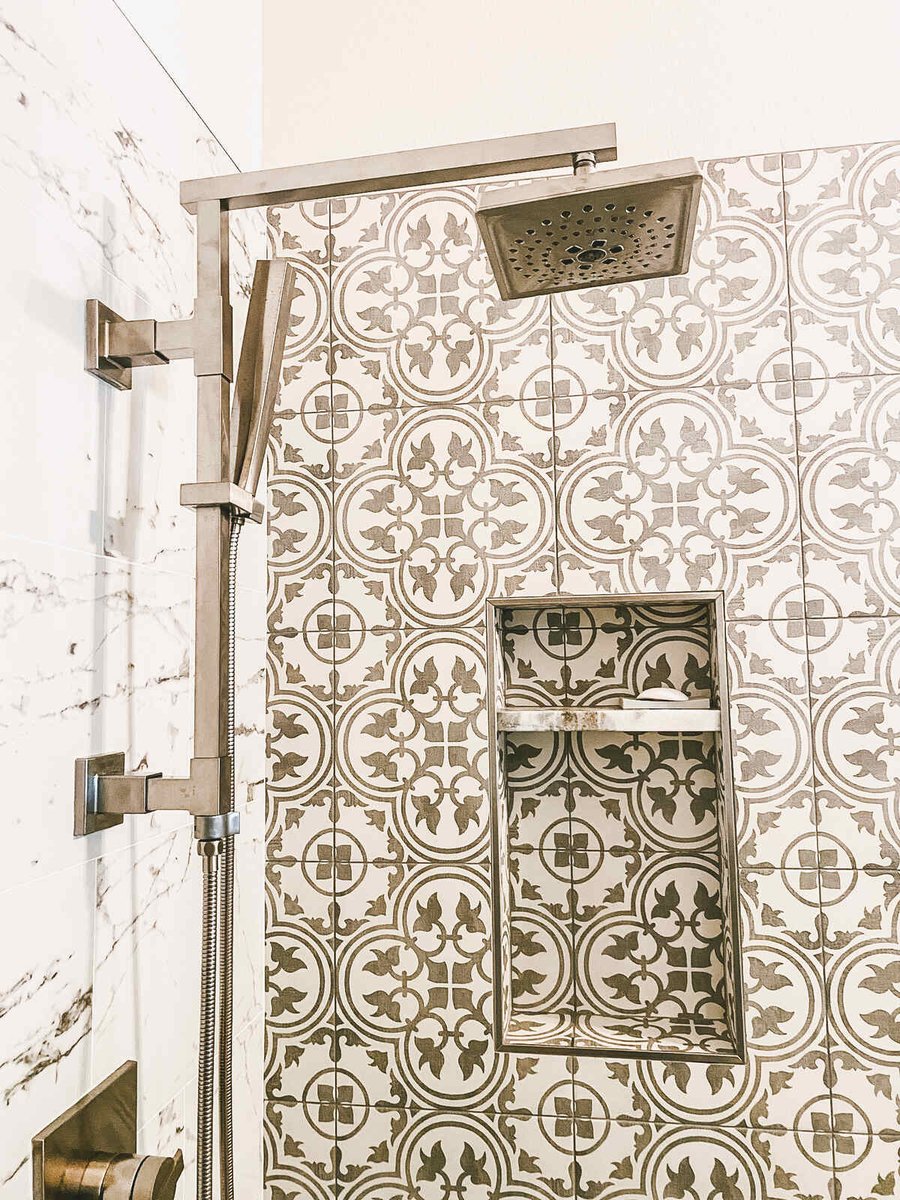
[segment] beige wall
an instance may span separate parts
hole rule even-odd
[[[882,140],[898,134],[897,47],[900,42],[900,8],[891,0],[791,0],[690,0],[632,0],[620,4],[583,0],[457,0],[452,6],[436,0],[381,0],[376,4],[299,4],[294,0],[264,0],[264,159],[271,164],[309,161],[614,120],[618,125],[621,162],[629,163],[693,153],[697,158]]]

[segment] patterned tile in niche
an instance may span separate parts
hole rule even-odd
[[[422,405],[536,396],[550,389],[549,304],[546,298],[506,303],[500,300],[474,218],[478,190],[473,187],[439,187],[332,202],[333,235],[333,350],[336,393],[346,393],[350,406],[363,407],[405,404]]]
[[[722,915],[719,896],[718,864],[714,858],[669,854],[629,855],[587,855],[575,864],[574,879],[577,900],[575,916],[576,996],[579,1012],[610,1027],[612,1041],[616,1031],[624,1038],[626,1029],[636,1028],[635,1042],[640,1043],[643,1022],[673,1021],[691,1023],[724,1022],[724,969],[722,961]]]
[[[568,615],[563,610],[547,608],[530,609],[512,608],[503,611],[501,621],[501,639],[504,681],[503,704],[509,707],[532,707],[555,706],[564,703],[565,622]]]
[[[798,491],[794,453],[793,418],[767,405],[760,389],[700,389],[586,397],[566,402],[580,410],[559,432],[557,457],[560,573],[562,590],[571,593],[723,589],[729,616],[783,617],[789,597],[801,596]]]
[[[826,981],[836,1099],[841,1097],[841,1111],[848,1115],[850,1128],[866,1134],[895,1126],[900,1108],[900,873],[871,869],[865,872],[822,871],[821,883],[826,925],[825,944]]]
[[[780,155],[712,161],[703,165],[704,180],[691,266],[686,276],[561,294],[552,297],[554,389],[559,392],[621,391],[634,388],[706,385],[773,379],[778,366],[789,366],[786,270],[781,206],[782,202]]]
[[[513,854],[509,863],[512,1010],[516,1018],[522,1014],[568,1014],[570,1021],[575,1005],[573,957],[573,897],[568,830],[557,835],[556,841],[538,851]]]
[[[717,853],[714,739],[712,734],[690,736],[647,733],[632,737],[590,732],[570,735],[568,768],[574,850],[587,854],[618,849]]]
[[[565,671],[568,703],[587,706],[614,703],[624,697],[632,697],[648,687],[666,686],[678,688],[695,699],[708,698],[711,688],[709,657],[709,611],[707,605],[616,605],[610,602],[590,607],[565,609]]]
[[[569,789],[567,777],[567,736],[549,732],[506,734],[505,742],[506,760],[505,768],[510,849],[525,852],[551,845],[556,835],[569,835]]]
[[[806,151],[785,156],[785,180],[795,365],[812,377],[900,373],[900,270],[897,265],[896,246],[900,222],[900,143]]]
[[[900,621],[896,618],[846,618],[810,625],[810,659],[814,748],[820,829],[845,865],[859,868],[877,866],[900,869],[900,809],[898,803],[900,708]]]
[[[337,994],[340,1073],[352,1084],[354,1102],[367,1106],[383,1103],[404,1107],[435,1106],[454,1111],[486,1109],[494,1105],[540,1113],[552,1101],[561,1081],[571,1074],[563,1057],[520,1057],[496,1052],[492,1031],[493,990],[490,936],[491,906],[488,868],[481,866],[444,866],[371,862],[355,865],[355,885],[339,897]]]
[[[581,1075],[600,1090],[610,1117],[713,1126],[814,1129],[814,1120],[829,1112],[829,1063],[825,1029],[825,998],[821,945],[815,924],[819,913],[817,874],[813,871],[743,871],[740,890],[743,930],[742,950],[748,1056],[746,1064],[715,1064],[667,1061],[582,1063]]]
[[[449,862],[487,859],[489,831],[487,788],[486,674],[484,640],[481,633],[459,629],[443,633],[429,629],[393,634],[365,633],[355,654],[339,665],[335,736],[335,763],[339,827],[356,838],[368,857],[387,856]]]
[[[337,447],[335,501],[338,613],[346,613],[357,628],[395,628],[403,625],[451,627],[482,621],[484,600],[490,595],[553,591],[555,574],[551,414],[532,402],[501,402],[481,406],[352,414],[356,430]]]
[[[816,606],[815,615],[879,615],[900,612],[900,378],[820,381],[815,404],[799,416],[799,438],[802,518],[807,592]]]
[[[578,1196],[588,1200],[713,1200],[798,1200],[828,1200],[832,1197],[831,1140],[827,1135],[818,1141],[807,1133],[747,1130],[737,1128],[592,1121],[582,1117],[583,1132],[577,1151]]]
[[[740,861],[746,866],[801,867],[814,862],[817,849],[817,815],[814,794],[806,650],[806,629],[799,606],[797,618],[786,622],[728,622],[726,634],[730,686],[734,781],[738,812],[737,832]]]

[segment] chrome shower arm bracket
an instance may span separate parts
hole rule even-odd
[[[96,299],[86,301],[85,340],[85,370],[119,390],[129,390],[131,386],[131,371],[138,367],[164,365],[177,359],[194,357],[194,319],[190,318],[182,320],[158,321],[151,319],[127,320]]]
[[[169,778],[157,773],[126,773],[124,752],[77,759],[75,771],[74,812],[74,836],[79,837],[121,824],[125,815],[140,815],[164,811],[182,811],[198,817],[214,817],[227,811],[230,788],[231,761],[228,757],[213,759],[192,758],[190,776],[186,778]]]

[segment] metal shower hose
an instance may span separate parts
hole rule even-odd
[[[221,1000],[219,1008],[219,1112],[221,1200],[233,1200],[233,1052],[234,836],[229,834],[218,845],[206,847],[203,857],[200,1029],[198,1075],[197,1187],[197,1200],[213,1200],[213,1135],[216,1023],[217,967],[221,977]],[[227,753],[231,764],[228,812],[235,811],[235,722],[236,572],[239,537],[244,517],[234,516],[231,523],[229,553],[227,637]],[[219,877],[220,851],[222,855],[220,910]],[[221,958],[218,941],[220,918],[222,927]]]

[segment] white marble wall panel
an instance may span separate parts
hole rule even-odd
[[[94,295],[128,318],[189,316],[194,292],[194,222],[178,203],[180,179],[233,170],[233,164],[168,75],[172,65],[156,60],[111,0],[58,0],[52,5],[5,0],[0,5],[0,377],[3,381],[4,434],[0,444],[0,767],[5,783],[0,804],[0,1196],[17,1200],[30,1196],[30,1139],[34,1133],[129,1055],[139,1057],[141,1081],[141,1147],[169,1151],[189,1141],[195,1094],[200,872],[186,816],[140,818],[78,842],[72,838],[72,767],[76,756],[122,749],[128,768],[184,773],[191,757],[194,521],[178,504],[178,486],[195,474],[195,386],[190,363],[136,372],[131,392],[115,393],[83,372],[83,300]],[[238,687],[238,801],[249,805],[238,853],[236,1004],[240,1069],[246,1076],[261,1012],[265,551],[263,530],[247,528],[242,537]],[[267,253],[260,215],[243,214],[233,222],[232,273],[236,332],[242,328],[252,260]],[[259,1141],[258,1090],[243,1119],[257,1121],[249,1144]]]

